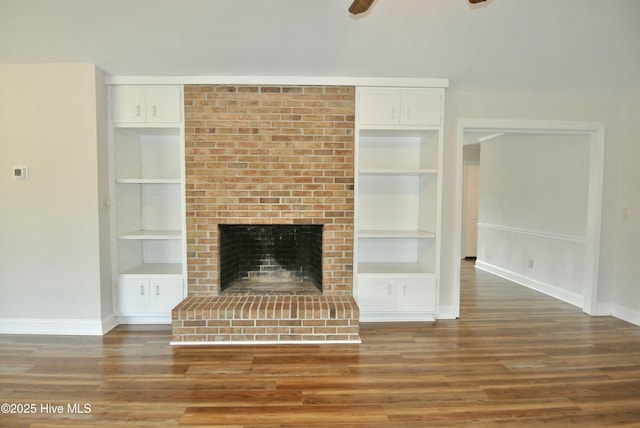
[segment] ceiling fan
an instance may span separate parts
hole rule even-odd
[[[349,12],[355,15],[365,12],[369,9],[375,0],[354,0],[349,8]],[[481,3],[487,0],[467,0],[472,4]]]

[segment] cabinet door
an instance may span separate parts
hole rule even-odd
[[[182,283],[182,279],[152,279],[150,282],[151,305],[154,312],[165,313],[170,313],[175,306],[182,301],[183,297]]]
[[[128,278],[119,280],[119,309],[122,314],[146,312],[148,308],[149,296],[149,288],[147,279]]]
[[[180,88],[176,86],[155,86],[147,88],[146,97],[146,122],[155,123],[163,122],[167,123],[178,122],[181,120],[181,105]]]
[[[138,123],[146,121],[145,98],[145,88],[138,86],[114,86],[111,90],[112,114],[112,121],[118,123]]]
[[[367,125],[398,125],[400,118],[400,90],[391,88],[362,88],[359,93],[358,116],[360,124]]]
[[[362,311],[371,311],[375,312],[392,311],[396,311],[396,301],[397,297],[393,281],[381,279],[380,280],[372,279],[358,279],[357,286],[357,302]]]
[[[399,279],[397,284],[398,288],[398,311],[413,312],[434,312],[436,309],[436,293],[435,278],[431,277],[413,278]]]
[[[403,125],[421,125],[436,126],[440,124],[441,120],[441,100],[442,94],[441,90],[426,88],[415,88],[411,89],[403,89],[401,93],[401,112],[400,123]]]

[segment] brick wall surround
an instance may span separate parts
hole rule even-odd
[[[353,278],[354,197],[354,88],[341,86],[274,86],[186,85],[185,90],[185,134],[188,286],[190,296],[219,296],[218,224],[324,224],[323,251],[323,294],[327,296],[351,296]]]

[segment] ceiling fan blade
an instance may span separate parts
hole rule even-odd
[[[359,14],[367,11],[371,6],[375,0],[354,0],[349,8],[349,12],[353,14]],[[487,0],[467,0],[472,4],[481,3]]]
[[[349,12],[353,14],[359,14],[367,11],[371,6],[375,0],[354,0],[350,7],[349,8]]]

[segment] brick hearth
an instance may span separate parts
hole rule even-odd
[[[321,86],[186,85],[185,90],[185,148],[187,240],[187,263],[189,297],[173,311],[174,343],[242,341],[358,341],[358,311],[353,296],[354,180],[354,125],[355,91],[353,87]],[[322,296],[226,296],[220,293],[219,224],[310,224],[323,226],[322,251]],[[273,305],[282,305],[283,311],[268,312]],[[259,307],[264,316],[255,317],[256,312]],[[254,329],[264,329],[257,333],[248,333]],[[233,311],[234,318],[226,317]]]
[[[293,296],[259,295],[250,296],[236,295],[224,295],[216,298],[202,297],[189,297],[173,310],[173,344],[230,344],[253,343],[263,344],[270,343],[335,343],[360,343],[359,332],[359,310],[352,296]]]

